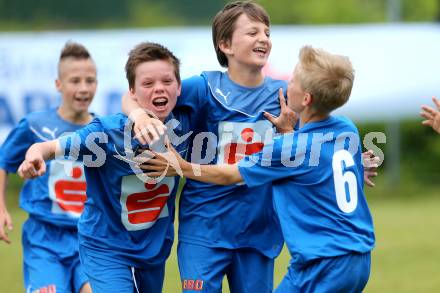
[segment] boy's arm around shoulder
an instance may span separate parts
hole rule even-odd
[[[207,165],[192,164],[188,162],[182,169],[183,176],[198,181],[220,185],[230,185],[239,183],[244,181],[239,171],[237,164],[229,165],[231,164]]]
[[[182,158],[178,152],[170,145],[168,144],[168,151],[164,153],[146,151],[147,155],[151,157],[146,160],[148,164],[141,165],[140,168],[146,170],[148,175],[152,177],[171,176],[179,175],[190,179],[202,182],[220,185],[230,185],[242,182],[243,180],[238,168],[238,164],[228,165],[230,164],[208,165],[202,165],[189,162]]]

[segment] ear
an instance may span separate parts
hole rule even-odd
[[[58,91],[61,92],[61,88],[62,86],[61,82],[59,78],[58,77],[55,81],[55,86]]]
[[[178,86],[177,95],[178,98],[181,94],[181,82]]]
[[[231,46],[230,41],[221,40],[218,45],[219,49],[226,55],[232,55],[233,53],[232,49],[231,51]]]
[[[302,105],[304,106],[308,106],[310,107],[313,103],[313,97],[310,93],[306,92],[303,98]]]
[[[129,92],[135,101],[137,101],[137,99],[135,93],[134,88],[129,88]]]

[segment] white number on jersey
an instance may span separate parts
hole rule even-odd
[[[334,180],[336,197],[337,203],[339,208],[345,213],[350,213],[354,211],[357,206],[358,198],[357,181],[356,176],[353,172],[349,171],[343,172],[342,165],[343,161],[345,164],[345,166],[349,167],[354,165],[354,161],[351,155],[348,151],[344,150],[339,150],[334,154],[332,162]],[[346,184],[348,184],[348,194],[346,194]]]

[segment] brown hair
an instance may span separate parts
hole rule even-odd
[[[92,59],[90,54],[88,50],[81,44],[74,42],[70,41],[66,42],[66,43],[61,51],[58,64],[58,76],[60,76],[60,65],[62,61],[69,58],[74,58],[72,59],[79,60]]]
[[[91,59],[91,57],[87,49],[82,45],[71,41],[67,41],[65,45],[61,52],[59,60],[63,60],[63,59],[71,57],[77,59]]]
[[[345,56],[332,54],[320,49],[315,49],[310,46],[305,46],[300,50],[299,59],[299,63],[296,71],[298,80],[303,90],[310,93],[313,98],[313,102],[312,107],[322,114],[331,112],[335,109],[340,107],[348,101],[353,86],[354,76],[354,71],[349,58]]]
[[[129,88],[133,88],[135,83],[135,77],[136,79],[135,71],[138,65],[142,63],[151,61],[160,60],[165,60],[170,62],[174,66],[174,70],[175,76],[179,84],[181,83],[180,74],[180,61],[170,50],[163,46],[159,44],[151,42],[142,42],[136,46],[129,52],[129,56],[125,67],[126,73],[126,77],[129,84]]]
[[[244,13],[252,20],[261,22],[270,27],[270,20],[269,16],[263,7],[252,1],[237,1],[226,4],[222,10],[218,12],[213,21],[212,28],[212,33],[213,43],[216,53],[218,61],[222,67],[228,67],[228,61],[226,56],[220,49],[218,44],[222,41],[230,41],[235,30],[235,24],[238,17]]]

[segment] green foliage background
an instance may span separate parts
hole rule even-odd
[[[159,1],[151,0],[130,0],[126,1],[114,0],[82,0],[70,1],[48,0],[0,0],[0,30],[48,30],[98,28],[117,28],[140,27],[193,25],[210,25],[212,19],[216,12],[224,6],[228,1],[222,0],[163,0]],[[273,24],[334,24],[376,22],[387,22],[387,0],[260,0],[255,1],[263,5],[269,13]],[[440,0],[401,0],[401,21],[435,21],[440,19]]]

